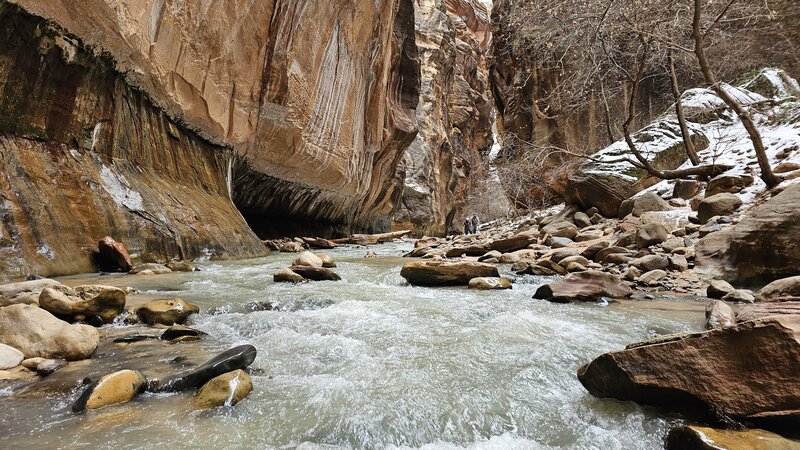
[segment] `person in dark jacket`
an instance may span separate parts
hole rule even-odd
[[[478,231],[479,220],[477,215],[475,214],[474,213],[471,219],[472,231],[473,233],[477,233]]]
[[[472,226],[472,224],[470,218],[466,218],[464,221],[464,235],[466,235],[471,234]]]

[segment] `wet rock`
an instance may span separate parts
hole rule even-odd
[[[285,242],[279,245],[279,251],[281,252],[296,253],[304,250],[304,247],[298,242],[291,241],[289,242]]]
[[[672,197],[677,198],[688,200],[696,196],[700,191],[701,187],[701,183],[695,180],[677,180],[674,187]]]
[[[483,290],[510,289],[513,287],[510,279],[498,277],[477,277],[469,280],[468,286],[470,289]]]
[[[797,427],[797,405],[800,398],[800,379],[796,375],[800,362],[800,341],[796,338],[800,330],[800,315],[774,316],[738,324],[734,327],[691,334],[663,336],[648,342],[630,345],[624,350],[604,354],[578,370],[578,378],[587,390],[595,396],[669,407],[680,410],[716,411],[733,420],[747,421],[761,425],[774,424]]]
[[[796,301],[800,300],[800,276],[795,276],[793,277],[783,278],[769,283],[758,291],[756,296],[759,301],[771,302],[778,301]]]
[[[198,388],[217,376],[240,369],[245,369],[256,359],[257,351],[252,345],[246,344],[228,350],[216,356],[200,366],[185,373],[159,380],[152,380],[147,389],[154,392],[178,392]]]
[[[303,277],[295,272],[289,268],[284,268],[278,272],[273,275],[273,280],[276,282],[288,282],[297,283],[301,282],[306,281]]]
[[[153,263],[145,263],[134,266],[130,271],[131,274],[141,274],[148,271],[155,275],[170,273],[173,271],[166,266],[161,264]]]
[[[738,313],[736,317],[737,321],[742,322],[758,319],[775,315],[800,315],[800,302],[777,302],[775,303],[758,303],[744,306]]]
[[[753,176],[745,174],[734,174],[726,173],[712,178],[708,183],[705,194],[706,198],[722,193],[736,193],[753,184],[754,180]]]
[[[638,281],[643,284],[648,285],[655,285],[668,275],[664,270],[657,270],[651,270],[640,275]]]
[[[6,344],[0,343],[0,370],[4,370],[16,367],[20,365],[25,358],[23,353],[17,349]]]
[[[665,241],[666,241],[669,236],[667,229],[660,223],[654,222],[652,223],[648,223],[639,228],[636,233],[636,243],[639,248],[644,249],[654,245],[660,244]]]
[[[737,289],[733,291],[728,293],[724,296],[722,298],[723,301],[737,303],[751,303],[755,302],[755,297],[751,291],[743,289]]]
[[[294,258],[292,266],[299,266],[322,267],[323,263],[322,259],[317,255],[309,251],[302,251],[298,256]]]
[[[192,272],[198,269],[188,262],[182,261],[171,261],[166,264],[167,268],[174,272]]]
[[[48,287],[63,286],[62,284],[56,281],[48,279],[39,279],[35,280],[6,284],[0,285],[0,307],[16,304],[25,304],[38,305],[38,299],[40,294],[43,289]]]
[[[734,291],[735,288],[727,282],[723,280],[712,280],[707,287],[706,292],[707,297],[714,299],[722,299],[726,295]]]
[[[301,266],[292,266],[291,270],[307,280],[318,281],[335,281],[342,280],[340,276],[334,272],[326,268],[321,267]]]
[[[379,256],[373,251],[368,251],[366,255],[365,254],[365,258],[376,258]]]
[[[179,325],[175,325],[168,328],[163,332],[160,338],[162,340],[173,340],[185,336],[199,337],[207,335],[205,332],[189,327]]]
[[[68,362],[62,359],[45,359],[37,364],[35,369],[38,375],[44,377],[48,376],[57,371],[67,366]]]
[[[305,243],[309,245],[310,248],[319,249],[332,249],[337,247],[337,244],[327,239],[317,238],[304,237],[300,239],[302,239]]]
[[[136,309],[136,316],[143,322],[149,325],[157,324],[170,325],[183,323],[191,314],[199,313],[199,307],[192,304],[176,298],[177,299],[165,299],[152,301],[145,304]]]
[[[708,330],[726,328],[736,325],[736,316],[732,308],[725,302],[718,300],[710,300],[706,307],[705,314],[706,321],[705,328]]]
[[[21,363],[21,365],[27,369],[35,371],[39,363],[40,363],[46,360],[45,358],[38,357],[34,357],[32,358],[28,358],[24,359]]]
[[[697,212],[700,223],[705,223],[715,216],[724,216],[733,214],[742,205],[742,201],[737,195],[728,193],[721,193],[712,196],[706,197],[698,206]]]
[[[631,198],[621,203],[618,217],[621,219],[630,214],[638,218],[647,212],[656,211],[668,211],[672,209],[668,203],[657,194],[653,192],[645,192],[644,194]]]
[[[337,267],[337,265],[334,259],[330,256],[326,254],[322,253],[318,253],[317,255],[320,259],[322,262],[322,267],[327,268],[333,268]]]
[[[577,236],[578,230],[576,226],[571,222],[565,221],[558,221],[545,226],[540,230],[544,233],[549,235],[553,237],[563,237],[573,239]]]
[[[139,342],[147,340],[153,340],[158,339],[158,336],[153,335],[149,335],[135,334],[136,335],[131,335],[114,338],[111,342],[118,343],[130,343]]]
[[[538,237],[538,232],[534,230],[519,233],[509,238],[496,240],[489,244],[489,249],[498,251],[502,253],[508,253],[527,248],[529,245],[537,243]]]
[[[460,257],[464,255],[469,256],[481,256],[485,254],[487,250],[486,246],[480,245],[470,245],[468,246],[461,246],[455,247],[446,251],[445,256],[448,258],[455,258]]]
[[[113,238],[106,236],[98,242],[98,247],[99,255],[98,262],[101,270],[108,271],[114,271],[129,272],[132,267],[131,260],[127,250],[123,244],[116,241]]]
[[[0,341],[21,351],[26,358],[37,357],[63,359],[71,361],[89,358],[96,350],[99,343],[99,332],[94,328],[87,325],[72,325],[57,318],[50,313],[36,306],[17,304],[0,309]]]
[[[636,267],[642,271],[646,272],[654,270],[667,269],[669,265],[669,261],[667,257],[660,255],[647,255],[630,261],[629,265]]]
[[[212,408],[220,406],[233,406],[249,395],[253,388],[252,381],[249,375],[242,370],[236,370],[218,376],[210,380],[199,389],[194,398],[195,405],[202,408]]]
[[[760,429],[728,430],[696,426],[681,425],[671,428],[666,438],[665,450],[795,450],[800,449],[800,441],[789,439],[774,433]]]
[[[82,316],[86,317],[100,316],[100,323],[111,323],[117,315],[123,312],[126,301],[126,294],[124,290],[113,286],[93,285],[86,285],[73,288],[65,286],[54,286],[43,289],[39,297],[39,306],[55,315],[68,316]]]
[[[605,297],[616,299],[629,297],[633,294],[632,290],[617,277],[608,273],[592,270],[584,272],[571,273],[562,280],[539,287],[534,295],[535,299],[544,299],[549,301],[561,303],[577,301],[597,301]]]
[[[479,277],[499,277],[499,273],[497,267],[493,265],[485,263],[464,261],[463,262],[425,261],[423,262],[414,262],[406,263],[401,270],[401,276],[407,280],[411,285],[432,286],[457,285],[467,285],[471,279]]]
[[[98,382],[90,384],[85,390],[73,406],[73,412],[79,412],[89,409],[98,409],[107,406],[128,402],[141,392],[143,391],[146,385],[146,379],[140,372],[133,370],[121,370],[103,376]]]

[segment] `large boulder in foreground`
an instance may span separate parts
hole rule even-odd
[[[720,193],[707,197],[699,203],[697,211],[698,220],[702,223],[706,223],[710,219],[715,216],[727,216],[733,214],[743,203],[739,196],[729,193]]]
[[[126,369],[108,374],[102,377],[96,383],[92,383],[84,389],[82,394],[73,406],[73,411],[78,412],[88,409],[98,409],[107,406],[116,404],[125,403],[131,400],[138,394],[143,391],[146,385],[146,378],[138,371]]]
[[[22,352],[26,358],[38,357],[56,359],[62,359],[70,361],[86,359],[93,355],[99,344],[99,334],[96,328],[88,325],[77,324],[73,325],[59,319],[43,309],[32,305],[17,304],[0,309],[0,342],[15,348]]]
[[[770,283],[759,290],[756,294],[757,300],[769,302],[782,301],[800,301],[800,276],[795,276],[777,280]]]
[[[632,289],[614,275],[600,271],[590,270],[583,272],[571,273],[561,280],[540,286],[534,295],[535,299],[543,299],[554,302],[563,303],[578,301],[598,301],[605,297],[613,299],[627,298],[633,294]]]
[[[800,233],[800,185],[796,184],[790,186],[763,204],[750,209],[738,224],[728,229],[710,234],[699,241],[696,246],[696,265],[714,269],[727,280],[742,283],[771,281],[775,279],[800,275],[800,240],[796,238]]]
[[[761,429],[727,430],[696,426],[681,425],[672,428],[667,435],[665,449],[670,450],[795,450],[800,449],[800,441],[786,438],[777,434]]]
[[[40,307],[56,315],[76,317],[81,316],[85,317],[93,315],[99,316],[105,323],[109,323],[124,310],[126,299],[126,292],[118,287],[97,285],[87,285],[73,288],[66,286],[56,286],[43,289],[39,297],[39,303]]]
[[[246,368],[254,361],[258,353],[254,346],[246,344],[228,350],[219,354],[200,366],[185,373],[169,377],[162,380],[152,380],[147,389],[154,392],[178,392],[201,387],[210,380],[223,374]]]
[[[599,397],[609,397],[646,404],[660,405],[682,410],[692,409],[714,413],[722,417],[764,425],[800,426],[800,379],[797,375],[800,364],[800,314],[768,317],[738,324],[734,327],[692,334],[664,336],[648,342],[630,345],[624,350],[604,354],[578,370],[578,379],[590,393]]]
[[[407,280],[411,285],[429,286],[468,285],[471,279],[481,277],[499,277],[499,272],[496,266],[491,264],[475,262],[418,261],[414,262],[406,263],[401,270],[401,276]]]

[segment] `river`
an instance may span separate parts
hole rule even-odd
[[[294,255],[277,253],[257,260],[202,263],[200,272],[147,276],[128,275],[67,277],[61,281],[72,284],[85,282],[129,285],[154,296],[176,296],[217,312],[195,316],[189,323],[213,336],[202,345],[210,352],[249,342],[259,349],[253,368],[254,392],[238,406],[207,411],[192,410],[189,394],[146,394],[130,403],[78,415],[70,413],[70,402],[64,393],[38,398],[17,398],[8,387],[0,392],[0,448],[150,448],[155,446],[186,448],[423,448],[427,449],[660,448],[667,429],[682,419],[658,409],[589,396],[575,377],[578,368],[598,355],[659,334],[697,330],[702,327],[702,305],[684,301],[565,305],[531,299],[536,287],[547,279],[527,276],[518,279],[512,291],[472,291],[462,288],[421,288],[408,286],[400,276],[401,254],[411,248],[409,243],[393,243],[370,248],[379,258],[363,258],[368,249],[351,247],[329,251],[337,260],[342,281],[294,285],[273,283],[271,274],[289,264]],[[251,311],[253,302],[272,302],[274,310]]]

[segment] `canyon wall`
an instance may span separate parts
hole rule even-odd
[[[415,0],[416,35],[422,76],[421,81],[420,101],[416,116],[420,132],[406,151],[396,176],[403,181],[403,191],[396,204],[393,227],[412,229],[418,234],[441,234],[458,230],[464,215],[471,213],[466,210],[470,194],[487,176],[488,153],[492,145],[492,112],[485,55],[491,37],[488,13],[484,5],[476,0]]]
[[[265,250],[244,219],[260,234],[267,235],[306,227],[321,232],[388,229],[398,182],[394,174],[404,150],[417,134],[415,111],[420,91],[412,0],[271,0],[258,2],[189,0],[16,0],[0,2],[4,25],[0,66],[0,153],[3,171],[0,180],[0,277],[9,278],[34,273],[52,275],[93,270],[92,252],[98,238],[108,234],[124,242],[138,260],[190,259],[203,256],[242,257],[262,254]]]

